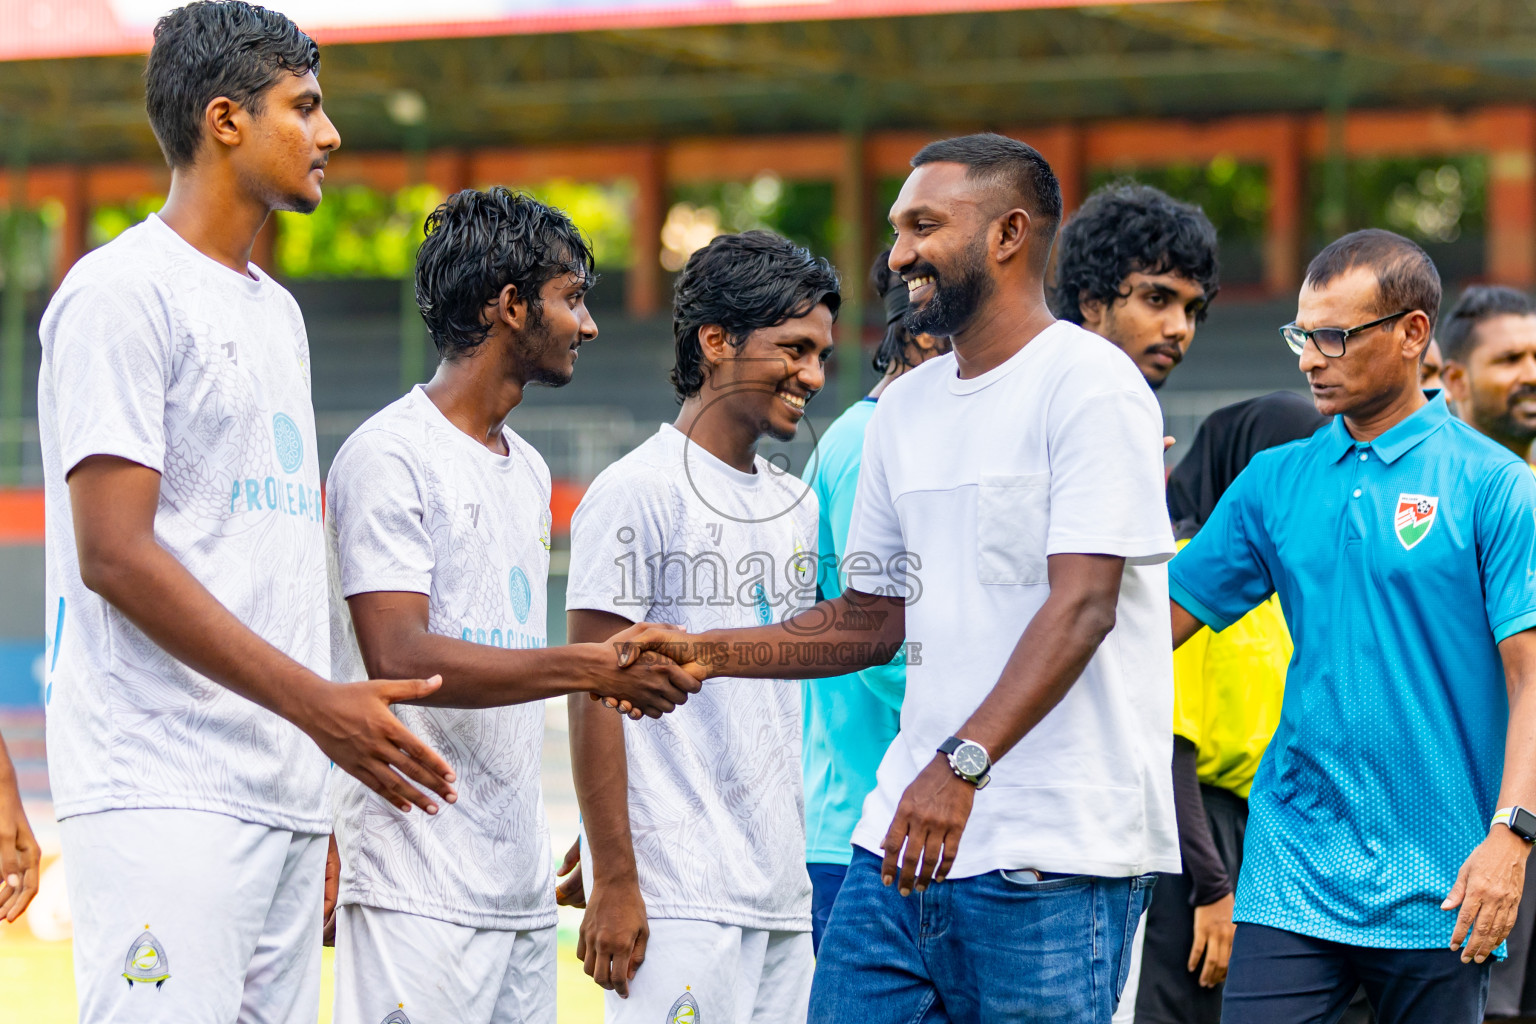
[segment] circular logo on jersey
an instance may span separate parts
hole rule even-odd
[[[685,991],[672,1005],[668,1012],[666,1019],[667,1024],[702,1024],[698,1006],[690,991]]]
[[[131,989],[135,983],[154,983],[158,989],[170,976],[169,961],[159,940],[153,936],[146,925],[145,931],[134,939],[126,956],[123,974]]]
[[[521,567],[512,567],[509,576],[509,593],[513,611],[519,623],[526,623],[530,612],[532,595],[529,581]]]
[[[298,427],[290,417],[280,412],[273,416],[274,443],[279,464],[286,473],[295,473],[303,464],[303,442]]]

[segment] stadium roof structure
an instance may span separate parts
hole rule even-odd
[[[1522,0],[1202,0],[1195,2],[1073,3],[1067,0],[436,0],[427,6],[404,0],[274,0],[323,43],[322,84],[348,149],[584,143],[695,136],[918,128],[939,131],[1113,117],[1212,117],[1233,112],[1314,111],[1327,106],[1449,108],[1530,101],[1536,73],[1536,6]],[[33,163],[154,159],[158,156],[143,114],[141,71],[153,20],[168,0],[0,0],[0,120],[25,126],[26,157]],[[419,116],[401,118],[397,99],[411,93]]]

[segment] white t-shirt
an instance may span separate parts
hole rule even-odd
[[[296,727],[173,659],[81,580],[66,474],[88,455],[115,455],[161,473],[155,538],[245,625],[279,649],[322,676],[330,672],[326,569],[307,342],[299,308],[288,293],[255,267],[250,278],[209,259],[154,216],[74,264],[41,320],[39,423],[46,495],[46,697],[50,780],[58,817],[112,809],[179,808],[225,813],[256,823],[315,834],[330,831],[324,796],[327,759]]]
[[[500,457],[450,423],[419,386],[365,422],[342,446],[328,474],[330,536],[339,570],[340,597],[378,591],[427,594],[429,631],[503,649],[545,647],[550,528],[550,475],[540,454],[508,428],[502,432],[510,454]],[[523,930],[552,926],[556,920],[549,834],[540,783],[544,719],[543,700],[498,708],[458,709],[395,706],[400,721],[446,758],[457,774],[458,799],[435,814],[402,813],[349,776],[336,772],[332,784],[332,806],[343,867],[338,900],[430,917],[476,928]],[[345,603],[337,599],[333,629],[339,678],[366,678]]]
[[[629,814],[641,889],[650,917],[691,919],[764,930],[810,930],[810,886],[804,863],[800,683],[781,680],[710,679],[684,706],[658,720],[624,721],[629,781]],[[734,470],[667,424],[659,432],[596,477],[574,514],[567,608],[607,611],[631,620],[673,623],[690,632],[765,624],[791,615],[815,602],[817,502],[803,482],[758,457],[752,475]]]
[[[849,571],[849,589],[906,595],[906,639],[921,651],[910,655],[900,732],[884,757],[853,841],[877,855],[905,789],[992,690],[1025,628],[1048,597],[1047,556],[1064,553],[1109,554],[1126,558],[1114,627],[1061,703],[992,768],[990,785],[978,793],[950,875],[957,877],[1017,868],[1114,876],[1180,870],[1171,782],[1172,669],[1166,567],[1175,547],[1165,506],[1159,407],[1133,363],[1110,343],[1070,323],[1056,322],[998,368],[963,381],[952,353],[905,374],[884,392],[868,429],[846,558],[868,557],[869,571]]]

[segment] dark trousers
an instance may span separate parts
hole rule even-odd
[[[808,863],[807,868],[812,886],[812,929],[813,953],[818,953],[835,902],[848,870],[848,865],[824,863]]]
[[[1462,964],[1459,952],[1444,948],[1407,950],[1355,947],[1255,924],[1238,924],[1223,1006],[1224,1019],[1233,1024],[1334,1024],[1341,1019],[1357,989],[1363,987],[1381,1024],[1481,1024],[1492,964]]]
[[[1536,929],[1536,857],[1528,858],[1524,893],[1515,925],[1507,939],[1507,958],[1493,967],[1486,1013],[1489,1019],[1536,1016],[1536,965],[1536,944],[1533,940],[1533,933]]]
[[[1192,879],[1186,874],[1160,874],[1148,909],[1135,1018],[1137,1024],[1220,1024],[1222,1011],[1222,987],[1202,988],[1199,984],[1199,969],[1190,972],[1186,966],[1193,939]],[[1239,875],[1248,811],[1246,800],[1226,790],[1202,784],[1201,794],[1215,846],[1229,877],[1235,881]]]

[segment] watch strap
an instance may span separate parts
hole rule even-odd
[[[937,747],[937,751],[946,755],[951,755],[961,746],[964,741],[960,738],[956,736],[950,736]]]
[[[1536,842],[1536,814],[1518,805],[1497,809],[1490,825],[1505,825],[1518,837],[1528,842]]]

